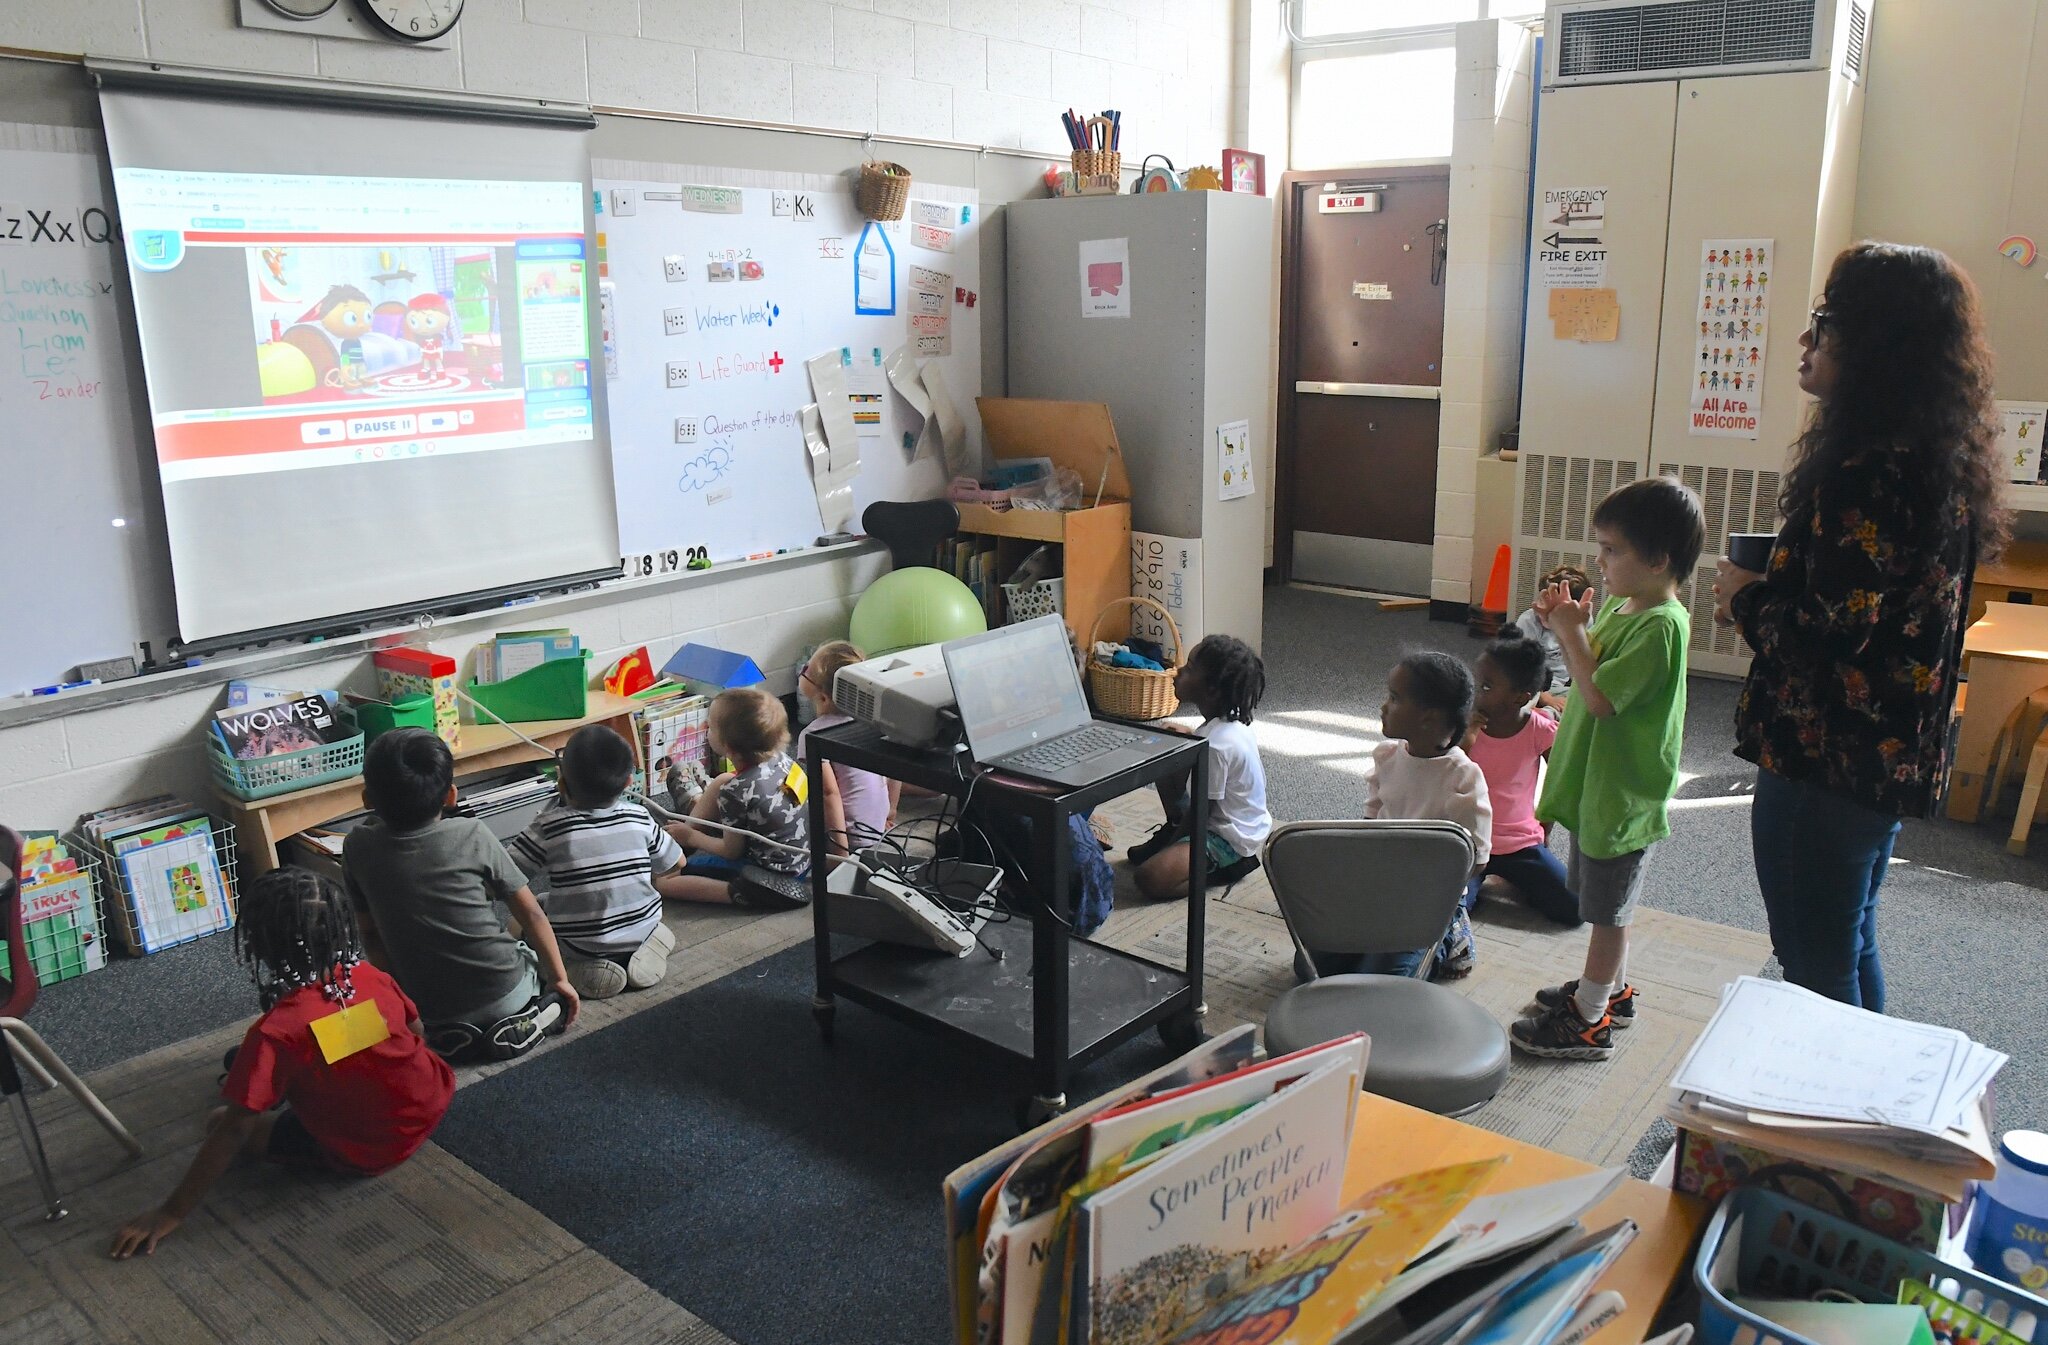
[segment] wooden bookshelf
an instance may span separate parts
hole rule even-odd
[[[244,877],[254,877],[278,867],[278,845],[289,837],[365,808],[361,775],[250,802],[216,791],[225,814],[235,824]],[[460,746],[454,750],[457,779],[513,764],[547,759],[548,753],[526,742],[502,725],[463,723],[460,730]],[[639,703],[601,691],[591,691],[584,717],[518,723],[519,733],[557,751],[577,729],[593,723],[609,723],[631,743],[637,742],[631,717]]]

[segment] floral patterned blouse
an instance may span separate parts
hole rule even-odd
[[[1731,612],[1755,655],[1737,706],[1737,755],[1787,779],[1811,781],[1874,810],[1904,816],[1927,816],[1943,791],[1949,768],[1949,722],[1960,665],[1962,629],[1967,618],[1975,529],[1966,504],[1938,508],[1911,496],[1896,455],[1876,452],[1849,459],[1821,488],[1812,506],[1794,512],[1778,535],[1765,578],[1734,595]]]

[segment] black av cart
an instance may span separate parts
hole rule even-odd
[[[956,798],[972,797],[977,809],[1003,810],[1030,820],[1031,854],[1015,856],[1034,876],[1027,901],[1010,900],[1012,919],[983,927],[982,941],[1005,954],[1000,961],[980,947],[964,959],[879,941],[834,957],[826,885],[830,868],[822,789],[813,784],[809,803],[817,989],[812,1012],[829,1043],[838,1000],[847,999],[912,1025],[966,1037],[1030,1064],[1032,1096],[1019,1107],[1019,1122],[1033,1124],[1066,1108],[1070,1073],[1148,1030],[1157,1029],[1167,1044],[1183,1050],[1200,1041],[1207,863],[1204,845],[1192,845],[1184,971],[1077,936],[1070,930],[1068,817],[1186,770],[1190,772],[1188,835],[1205,836],[1209,806],[1205,741],[1191,736],[1185,745],[1082,789],[1042,786],[997,772],[982,773],[965,755],[915,749],[888,741],[872,725],[854,722],[810,733],[806,768],[815,783],[827,762],[838,762]]]

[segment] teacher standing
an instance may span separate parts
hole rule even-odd
[[[2006,530],[1990,355],[1982,335],[1974,287],[1949,258],[1932,249],[1865,242],[1838,255],[1802,338],[1798,385],[1817,400],[1794,451],[1779,503],[1784,522],[1762,575],[1721,560],[1715,586],[1719,619],[1736,624],[1755,655],[1737,707],[1737,755],[1759,766],[1752,813],[1753,856],[1775,952],[1787,980],[1843,1002],[1882,1012],[1886,994],[1877,941],[1878,896],[1903,818],[1929,816],[1943,792],[1949,768],[1949,732],[1973,567],[2002,544]]]

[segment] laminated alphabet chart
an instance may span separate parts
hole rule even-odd
[[[1689,431],[1690,435],[1758,440],[1768,354],[1769,308],[1775,246],[1773,239],[1706,239],[1701,246],[1699,306],[1692,316],[1696,326]]]
[[[693,552],[718,562],[809,546],[822,533],[857,525],[859,511],[874,500],[927,498],[943,493],[947,459],[972,451],[937,430],[942,418],[958,439],[979,433],[956,413],[980,392],[978,195],[972,189],[917,185],[906,219],[885,223],[862,219],[845,177],[596,159],[593,164],[600,275],[607,297],[607,388],[623,573],[629,580],[682,569]]]

